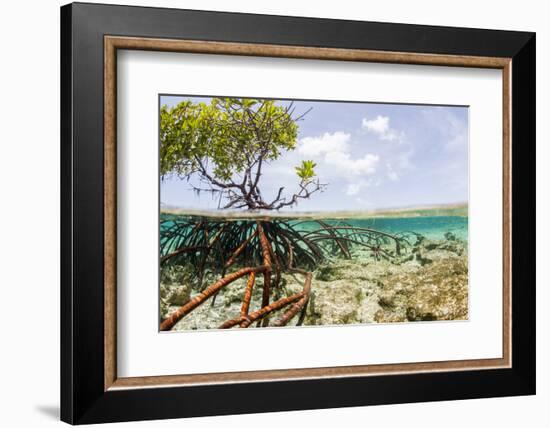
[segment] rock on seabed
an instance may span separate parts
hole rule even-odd
[[[423,240],[407,250],[398,260],[375,260],[368,251],[359,250],[354,253],[352,259],[337,259],[319,267],[314,273],[311,296],[303,326],[310,326],[448,320],[468,320],[468,255],[467,244],[450,235],[442,240]],[[246,281],[244,277],[221,291],[212,305],[212,298],[177,323],[173,330],[192,330],[217,328],[226,320],[236,317],[240,310]],[[161,316],[166,316],[195,294],[185,284],[185,269],[181,267],[170,267],[161,271]],[[281,289],[272,293],[272,300],[301,290],[303,278],[298,276],[284,274]],[[261,306],[261,278],[258,278],[251,302],[251,312]],[[204,278],[207,283],[214,282],[215,276]],[[297,317],[287,325],[292,327],[296,322]],[[281,316],[276,313],[273,317]]]

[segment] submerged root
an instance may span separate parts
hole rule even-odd
[[[182,318],[204,302],[210,297],[217,293],[223,288],[242,276],[252,273],[264,271],[266,269],[263,265],[259,267],[247,267],[226,276],[220,279],[197,296],[188,301],[161,323],[160,330],[163,331],[171,330],[174,325]]]
[[[249,312],[250,302],[252,297],[252,293],[255,281],[255,276],[254,272],[251,272],[247,283],[243,300],[243,302],[240,313],[242,318],[247,317]],[[241,327],[243,326],[241,323]]]
[[[310,297],[312,277],[312,273],[296,270],[297,271],[305,276],[305,280],[303,289],[302,293],[303,297],[299,300],[277,320],[274,324],[275,327],[285,326],[298,312],[302,311],[303,316],[300,317],[301,321],[299,321],[297,325],[300,325],[305,315],[305,310]]]
[[[312,271],[325,260],[330,249],[346,259],[352,258],[351,247],[357,246],[369,249],[375,257],[393,257],[392,253],[381,248],[382,244],[394,243],[396,254],[400,254],[401,247],[408,242],[403,238],[373,230],[315,220],[311,220],[321,228],[307,233],[296,228],[297,223],[280,220],[266,221],[234,221],[214,220],[182,221],[176,218],[167,218],[172,223],[161,232],[161,265],[176,265],[184,263],[195,268],[195,288],[201,291],[162,321],[160,327],[161,331],[171,330],[178,322],[211,297],[213,303],[220,290],[248,274],[239,315],[223,323],[219,328],[248,327],[256,321],[258,327],[268,327],[272,313],[288,308],[272,325],[276,327],[285,326],[300,313],[297,326],[303,322],[310,297],[312,284]],[[276,290],[275,295],[280,297],[281,273],[299,274],[304,277],[303,291],[269,302],[272,290]],[[263,277],[261,308],[249,313],[253,289],[259,272]],[[203,278],[207,269],[210,273],[221,272],[221,278],[203,290]],[[244,267],[230,274],[225,273],[238,261]]]

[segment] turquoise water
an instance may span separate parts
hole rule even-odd
[[[457,238],[464,241],[468,240],[468,218],[463,216],[422,216],[420,217],[401,217],[354,219],[345,220],[346,222],[356,227],[360,227],[374,229],[392,234],[396,234],[406,232],[413,232],[418,233],[429,239],[437,240],[444,239],[446,233],[450,232]]]
[[[284,221],[294,225],[298,229],[306,231],[319,229],[319,220],[331,226],[345,226],[377,230],[394,235],[402,233],[414,233],[419,234],[430,240],[442,240],[447,238],[449,233],[461,241],[468,242],[468,217],[464,215],[431,215],[433,211],[426,211],[418,215],[418,210],[414,216],[407,213],[402,216],[397,213],[383,217],[361,216],[356,213],[351,217],[341,217],[335,218],[330,216],[312,215],[306,218],[298,217],[273,217],[273,221]],[[202,216],[181,214],[177,215],[161,213],[160,234],[173,225],[174,221],[183,220],[189,222],[190,226],[200,219],[209,218],[209,216]],[[232,215],[227,217],[214,216],[212,219],[232,221],[255,221],[255,217],[241,217]],[[259,216],[264,221],[271,219],[267,216]],[[452,210],[450,214],[456,214]]]
[[[282,213],[218,212],[162,212],[160,220],[160,237],[161,319],[225,274],[265,263],[266,246],[275,273],[271,301],[305,289],[300,275],[296,278],[296,272],[311,272],[312,302],[304,312],[303,325],[329,325],[468,319],[468,225],[467,208],[456,209],[427,209],[403,211],[338,213],[303,213],[292,217]],[[216,329],[240,313],[242,296],[246,281],[242,278],[220,292],[216,304],[205,304],[176,324],[175,330]],[[256,286],[251,305],[257,310],[263,305],[262,287]],[[183,299],[177,296],[185,291]]]

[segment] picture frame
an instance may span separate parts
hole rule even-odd
[[[76,424],[371,405],[535,394],[535,33],[214,12],[74,3],[61,7],[61,420]],[[311,368],[122,378],[117,376],[116,354],[117,350],[117,221],[117,50],[132,50],[245,56],[484,68],[502,69],[503,95],[503,287],[502,358],[357,366]]]

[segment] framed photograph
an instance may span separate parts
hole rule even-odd
[[[75,424],[535,394],[535,37],[533,33],[75,3],[61,8],[62,247],[61,320],[61,419]]]

